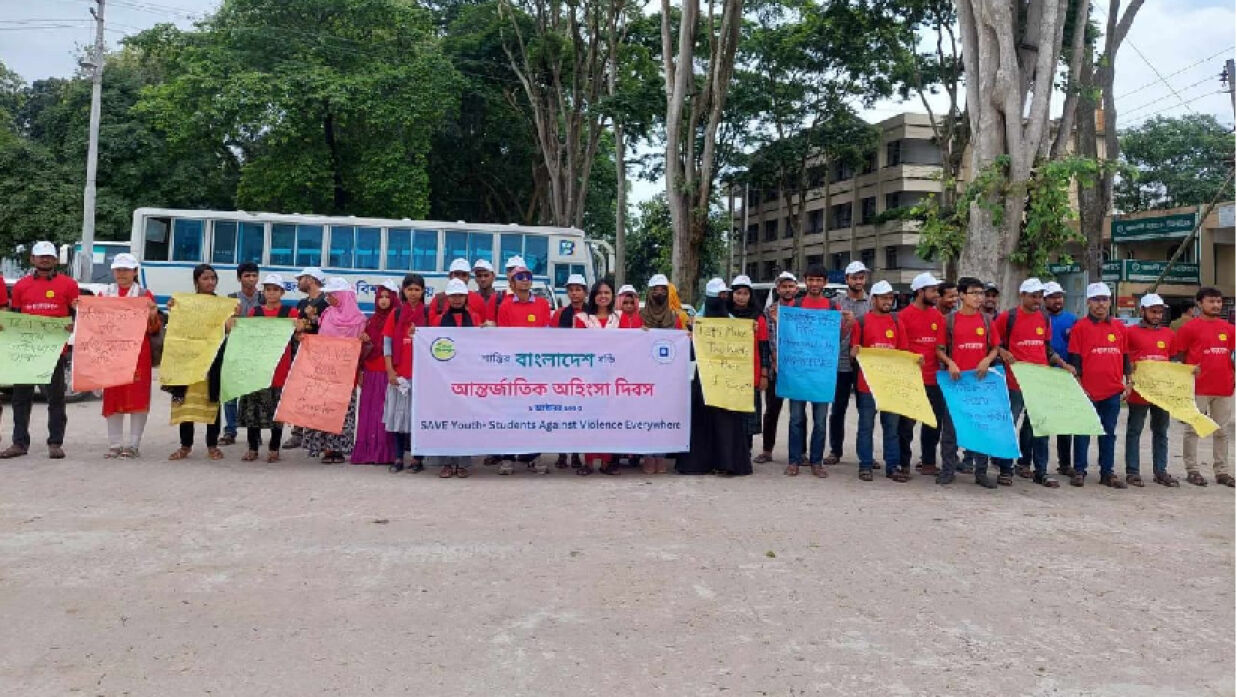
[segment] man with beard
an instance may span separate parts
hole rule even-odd
[[[1223,318],[1223,295],[1216,287],[1203,287],[1196,294],[1196,304],[1199,315],[1185,323],[1177,333],[1177,349],[1184,362],[1199,367],[1195,382],[1195,401],[1199,410],[1221,426],[1213,435],[1213,468],[1217,484],[1233,488],[1235,481],[1229,469],[1231,430],[1233,422],[1234,369],[1234,325]],[[1187,481],[1197,486],[1206,486],[1206,480],[1199,470],[1197,455],[1199,438],[1191,427],[1184,431],[1182,460],[1188,474]]]
[[[923,424],[921,428],[921,474],[934,475],[938,473],[936,461],[938,442],[942,447],[942,458],[950,463],[946,468],[952,472],[956,467],[957,450],[955,442],[940,442],[941,431],[950,418],[943,395],[937,382],[938,359],[936,350],[946,344],[946,324],[944,316],[936,309],[939,281],[929,271],[918,275],[912,280],[911,289],[914,294],[912,302],[899,313],[898,321],[900,334],[906,348],[922,357],[921,372],[927,395],[938,424],[936,428]],[[900,462],[910,462],[915,421],[903,415],[899,427]],[[945,429],[946,435],[952,435],[952,429]]]
[[[959,303],[960,297],[957,284],[947,281],[943,281],[938,287],[939,295],[936,302],[936,308],[943,316],[947,316],[957,308]]]
[[[1115,474],[1115,433],[1123,400],[1129,396],[1130,363],[1126,351],[1125,326],[1111,317],[1112,292],[1105,283],[1092,283],[1087,288],[1087,316],[1074,326],[1069,343],[1069,353],[1083,390],[1091,401],[1100,420],[1104,433],[1098,437],[1100,483],[1115,489],[1126,489],[1128,484]],[[1074,435],[1074,473],[1069,484],[1078,487],[1083,486],[1087,473],[1090,435]]]
[[[1167,473],[1168,445],[1168,434],[1171,421],[1169,413],[1160,407],[1149,403],[1134,389],[1127,398],[1128,412],[1125,440],[1125,463],[1127,484],[1138,487],[1144,486],[1140,473],[1140,439],[1149,414],[1151,425],[1153,473],[1155,482],[1170,487],[1180,486],[1178,481]],[[1168,361],[1177,354],[1175,333],[1162,323],[1168,309],[1159,294],[1149,293],[1140,299],[1141,322],[1126,329],[1127,350],[1130,363],[1137,369],[1138,361]]]
[[[1000,288],[994,283],[990,282],[985,284],[982,311],[990,320],[994,320],[1000,312],[999,310]]]
[[[784,270],[777,278],[776,291],[777,299],[763,312],[768,330],[771,361],[768,382],[768,387],[765,391],[765,409],[762,426],[762,451],[752,461],[759,464],[772,461],[772,452],[775,447],[778,423],[784,400],[776,395],[777,367],[777,357],[776,350],[778,311],[780,307],[793,305],[798,292],[798,283],[794,274]]]
[[[824,458],[824,464],[830,465],[839,463],[842,454],[845,436],[845,416],[856,382],[856,369],[851,350],[851,340],[856,322],[870,310],[871,302],[865,290],[869,269],[860,261],[853,261],[845,268],[847,292],[838,299],[837,305],[843,316],[835,396],[832,413],[829,420],[829,436],[830,454]]]

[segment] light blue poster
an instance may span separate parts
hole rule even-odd
[[[1018,438],[1010,408],[1009,396],[1004,374],[1000,368],[991,368],[982,380],[978,379],[976,371],[964,371],[958,380],[953,380],[947,371],[937,371],[938,383],[944,397],[957,437],[957,443],[961,448],[995,457],[1013,459],[1019,456]]]
[[[842,316],[839,311],[778,306],[776,343],[777,375],[776,393],[779,398],[815,402],[834,402]]]

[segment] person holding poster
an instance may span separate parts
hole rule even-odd
[[[783,473],[789,476],[796,476],[804,462],[805,453],[813,475],[820,478],[828,477],[824,466],[824,453],[828,412],[831,400],[811,401],[812,420],[810,446],[807,427],[807,410],[809,402],[791,399],[790,404],[790,419],[788,435],[788,464]],[[792,306],[812,310],[838,310],[837,306],[823,293],[827,280],[827,273],[823,266],[813,265],[806,270],[804,280],[807,291],[805,296],[794,301]]]
[[[878,281],[871,289],[871,301],[868,311],[856,319],[852,332],[850,358],[858,357],[860,348],[876,348],[897,349],[903,346],[896,314],[891,313],[895,296],[892,286],[886,281]],[[861,369],[858,374],[856,399],[859,417],[856,448],[859,459],[859,480],[872,482],[874,463],[873,444],[877,405]],[[881,411],[880,418],[886,477],[896,482],[907,482],[910,476],[900,464],[899,428],[901,416],[893,412]]]
[[[1069,342],[1070,357],[1083,388],[1100,418],[1104,434],[1098,437],[1100,483],[1115,489],[1126,489],[1128,484],[1115,474],[1115,431],[1123,399],[1129,395],[1128,377],[1131,371],[1131,364],[1126,352],[1125,326],[1110,316],[1111,292],[1105,283],[1092,283],[1087,288],[1088,316],[1074,325]],[[1074,473],[1069,483],[1079,488],[1084,485],[1087,472],[1090,435],[1074,435]]]
[[[1205,287],[1196,292],[1196,302],[1200,315],[1183,324],[1177,335],[1177,350],[1185,363],[1197,366],[1199,371],[1195,381],[1195,400],[1199,410],[1221,426],[1214,434],[1213,449],[1213,467],[1217,484],[1232,487],[1237,483],[1229,470],[1230,442],[1233,423],[1234,381],[1234,325],[1222,319],[1223,295],[1217,288]],[[1187,471],[1187,481],[1198,486],[1206,486],[1206,480],[1199,471],[1197,455],[1198,437],[1193,429],[1186,429],[1183,438],[1183,461]]]
[[[47,317],[69,317],[79,294],[78,284],[72,278],[57,271],[58,256],[55,245],[47,241],[39,241],[33,246],[30,261],[33,271],[14,285],[10,301],[11,309],[19,313]],[[50,459],[62,459],[66,456],[62,448],[67,422],[67,414],[65,406],[65,374],[66,349],[61,354],[48,384],[40,387],[48,403],[48,451]],[[29,424],[35,385],[19,384],[13,386],[11,396],[13,419],[12,441],[9,447],[0,453],[0,459],[9,459],[26,455],[30,444]],[[73,331],[70,319],[65,325],[66,331]]]
[[[275,370],[269,387],[242,396],[237,399],[237,416],[239,425],[246,428],[248,450],[241,460],[246,461],[258,460],[261,443],[261,430],[270,429],[266,462],[272,463],[280,461],[280,449],[282,438],[282,423],[276,421],[274,415],[290,370],[291,360],[291,342],[289,342]],[[294,320],[298,318],[297,309],[283,304],[284,286],[282,277],[278,274],[268,274],[262,281],[263,304],[250,310],[248,317],[286,318]]]
[[[132,384],[103,388],[102,413],[107,423],[109,447],[106,458],[136,458],[140,456],[140,445],[150,408],[152,373],[152,358],[150,337],[159,333],[163,324],[153,294],[136,283],[139,263],[131,253],[117,254],[111,265],[114,281],[100,293],[100,297],[146,297],[149,303],[147,325]],[[129,438],[124,438],[124,416],[129,414]]]
[[[385,338],[384,331],[388,321],[399,306],[400,285],[390,278],[384,280],[374,288],[374,311],[367,321],[362,356],[362,377],[357,419],[357,434],[350,460],[352,464],[376,464],[393,465],[392,442],[397,436],[389,433],[384,422],[384,410],[388,398],[389,376],[385,351]]]
[[[483,326],[484,319],[471,311],[467,306],[468,290],[466,285],[457,279],[453,279],[447,283],[445,291],[448,303],[446,312],[435,320],[432,326],[467,328]],[[471,456],[440,456],[434,457],[441,469],[438,476],[442,478],[458,477],[465,478],[470,477]],[[391,471],[398,472],[399,470],[392,466]]]
[[[329,307],[322,315],[318,327],[318,336],[358,339],[364,339],[367,319],[357,305],[355,292],[345,279],[331,276],[323,287]],[[307,428],[304,433],[304,446],[311,457],[321,457],[322,464],[342,464],[354,445],[356,422],[357,400],[356,389],[350,391],[349,404],[341,432],[339,434]]]
[[[1044,296],[1043,307],[1050,320],[1052,328],[1051,346],[1058,355],[1067,357],[1069,335],[1078,318],[1074,314],[1065,309],[1065,290],[1058,282],[1049,282],[1044,284]],[[1056,442],[1058,473],[1064,476],[1072,476],[1072,435],[1057,435]],[[1025,437],[1024,453],[1030,453],[1031,428],[1027,419],[1020,435]],[[1030,461],[1019,459],[1019,465],[1026,465]]]
[[[1168,447],[1168,433],[1171,420],[1168,411],[1149,402],[1133,389],[1127,399],[1128,409],[1125,451],[1126,482],[1131,486],[1144,487],[1140,472],[1140,438],[1149,413],[1151,425],[1153,472],[1155,482],[1170,487],[1179,487],[1179,481],[1167,473]],[[1136,369],[1139,361],[1169,361],[1177,352],[1174,332],[1162,323],[1167,310],[1166,304],[1158,294],[1150,293],[1140,299],[1141,322],[1137,325],[1126,328],[1128,360]]]
[[[307,334],[312,335],[317,333],[319,319],[328,307],[322,287],[325,282],[325,276],[319,267],[305,267],[295,278],[298,290],[305,295],[296,305],[298,316],[298,330],[295,335],[292,349],[294,358],[301,338]],[[301,448],[303,440],[303,427],[293,425],[290,438],[283,445],[283,450]]]
[[[497,325],[501,327],[545,327],[550,325],[551,313],[548,302],[543,298],[533,295],[531,291],[533,274],[526,266],[521,263],[509,270],[512,292],[507,295],[499,307],[497,315]],[[531,453],[514,456],[492,456],[486,459],[486,464],[499,464],[498,475],[511,475],[514,471],[512,460],[524,463],[538,474],[548,474],[548,467],[539,462],[540,453]]]
[[[167,458],[172,461],[185,459],[190,454],[195,437],[195,423],[206,424],[206,445],[209,459],[218,460],[224,457],[218,446],[221,428],[221,411],[219,402],[222,361],[225,350],[226,340],[220,344],[205,379],[186,386],[181,385],[164,387],[171,395],[171,423],[179,425],[180,447]],[[218,281],[217,271],[208,264],[198,264],[192,271],[195,293],[214,296]],[[169,311],[176,306],[174,299],[168,302]],[[193,318],[175,318],[181,321],[192,321]],[[174,319],[170,315],[169,323]]]
[[[912,281],[913,301],[899,313],[899,329],[905,342],[905,349],[920,355],[924,359],[921,368],[926,393],[939,427],[922,424],[920,429],[921,453],[919,472],[924,475],[937,475],[937,445],[941,446],[942,460],[957,460],[957,445],[950,440],[941,440],[942,429],[948,430],[949,413],[937,382],[938,361],[937,357],[938,349],[946,344],[946,319],[935,306],[939,297],[938,287],[942,283],[928,271],[917,275]],[[912,455],[911,448],[913,442],[915,420],[903,416],[899,427],[900,461],[909,464]]]
[[[397,473],[404,469],[404,456],[411,450],[411,414],[412,338],[417,326],[430,326],[432,316],[424,302],[426,282],[420,274],[406,274],[400,286],[402,301],[385,319],[378,342],[385,366],[383,406],[380,410],[381,427],[386,434],[391,452],[385,461],[391,461],[390,471]],[[415,473],[425,470],[423,458],[413,455],[411,471]],[[440,319],[452,311],[453,303],[461,300],[448,293],[446,305]],[[452,284],[449,280],[448,285],[457,290],[463,282]],[[362,406],[363,410],[365,393],[362,388]],[[358,449],[363,442],[358,434]],[[468,286],[463,285],[466,296]],[[353,462],[357,462],[355,450]]]
[[[777,395],[778,362],[777,357],[777,333],[779,308],[793,305],[799,289],[796,277],[790,271],[784,271],[778,276],[775,291],[778,298],[766,308],[763,316],[765,323],[770,351],[767,386],[764,390],[764,411],[761,428],[762,442],[761,452],[752,460],[757,464],[772,462],[780,415],[784,400]],[[829,458],[825,458],[825,463],[829,465]],[[849,339],[845,338],[845,343],[849,344]]]
[[[732,318],[753,320],[756,324],[754,333],[755,341],[756,361],[754,367],[754,384],[753,397],[756,409],[747,417],[748,449],[750,453],[751,437],[761,433],[761,406],[760,392],[768,388],[769,373],[771,366],[771,359],[768,328],[764,314],[754,305],[750,277],[740,274],[733,279],[730,285],[731,293],[728,305],[729,314]],[[823,450],[823,429],[822,431],[822,452]]]
[[[251,317],[254,309],[263,306],[265,299],[264,291],[258,288],[260,273],[259,267],[254,262],[243,262],[237,265],[236,274],[240,289],[236,292],[228,294],[228,298],[236,298],[238,302],[236,313],[236,317]],[[238,435],[237,422],[238,401],[234,399],[223,404],[224,417],[223,424],[223,432],[220,438],[220,445],[226,446],[235,444]]]
[[[845,416],[855,388],[858,367],[852,357],[850,340],[857,320],[867,313],[871,305],[871,300],[865,289],[870,271],[862,261],[852,261],[845,269],[846,292],[837,300],[838,309],[843,313],[842,338],[839,348],[838,367],[835,392],[829,424],[829,435],[830,453],[824,460],[825,465],[837,464],[841,460],[845,437]]]

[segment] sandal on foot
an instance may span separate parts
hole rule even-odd
[[[439,478],[451,478],[455,473],[453,467],[447,465],[442,467],[438,475]]]
[[[799,472],[800,465],[796,464],[788,464],[783,473],[787,476],[797,476]]]
[[[825,465],[837,465],[840,461],[840,455],[830,454],[824,458],[823,463]]]
[[[186,459],[191,452],[191,448],[181,447],[168,456],[168,460],[173,461]]]
[[[1126,476],[1126,483],[1132,486],[1141,488],[1145,486],[1143,481],[1139,474],[1131,474]]]
[[[861,469],[858,474],[858,478],[862,481],[868,482],[873,481],[873,473],[871,469]]]
[[[241,460],[248,462],[256,461],[259,455],[257,451],[253,450],[249,450],[242,456]]]
[[[1001,486],[1013,486],[1013,475],[1008,473],[1000,473],[997,478],[997,484]]]
[[[1016,469],[1016,473],[1018,477],[1026,479],[1032,478],[1033,475],[1033,471],[1031,467],[1027,465],[1019,465]]]
[[[455,471],[455,476],[458,478],[467,478],[470,476],[470,472],[468,468],[464,467],[457,467]]]
[[[1234,487],[1237,483],[1233,476],[1228,474],[1221,474],[1216,476],[1216,482],[1217,484],[1229,487]]]
[[[762,452],[753,459],[753,463],[760,464],[771,462],[773,458],[772,458],[771,454]]]
[[[824,466],[820,464],[814,464],[810,465],[812,474],[819,478],[824,478],[828,477],[828,473]]]
[[[104,459],[116,459],[122,457],[123,449],[120,447],[110,447],[104,455]]]
[[[1189,472],[1187,475],[1187,482],[1197,486],[1204,487],[1208,485],[1207,481],[1199,472]]]
[[[275,463],[281,461],[280,451],[269,451],[266,460],[267,463]]]
[[[209,460],[220,460],[224,458],[224,453],[217,447],[207,449]]]
[[[1117,477],[1115,474],[1110,474],[1106,475],[1101,475],[1100,482],[1103,485],[1116,489],[1126,489],[1127,485],[1126,482]]]
[[[1169,487],[1179,487],[1180,483],[1176,478],[1166,472],[1154,474],[1154,481],[1159,484]]]
[[[121,456],[122,459],[135,459],[140,458],[140,450],[136,447],[126,447],[122,449]]]
[[[909,474],[900,469],[886,474],[887,478],[895,482],[902,483],[909,481]]]

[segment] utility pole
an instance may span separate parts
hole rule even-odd
[[[92,94],[89,125],[89,141],[87,158],[82,231],[82,243],[81,258],[78,267],[81,276],[79,280],[89,282],[93,271],[98,143],[101,112],[101,95],[104,54],[104,20],[105,0],[95,0],[98,9],[90,8],[96,23],[96,33],[92,65]]]
[[[741,238],[740,272],[746,274],[748,265],[747,260],[747,232],[750,222],[749,218],[750,206],[750,184],[745,182],[744,189],[743,218]]]
[[[1225,67],[1221,77],[1222,84],[1226,85],[1230,98],[1234,112],[1235,117],[1237,117],[1237,90],[1234,89],[1237,84],[1237,71],[1235,71],[1235,62],[1232,58],[1225,62]]]

